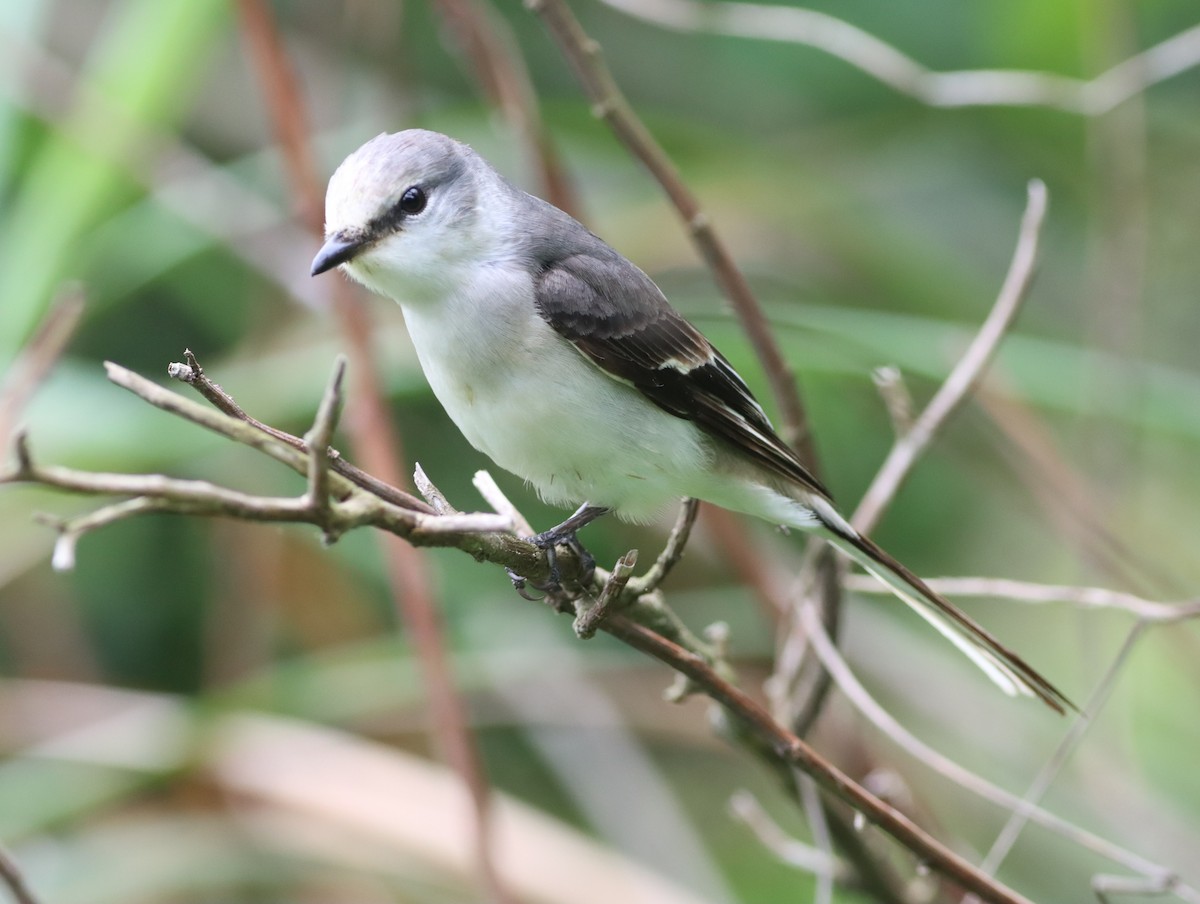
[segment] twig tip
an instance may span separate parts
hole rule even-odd
[[[1027,184],[1027,206],[1028,214],[1038,223],[1044,217],[1048,204],[1048,189],[1044,181],[1034,176]]]
[[[32,458],[29,446],[28,432],[23,428],[19,428],[14,435],[13,442],[18,468],[18,474],[27,475],[33,470]]]
[[[346,370],[349,365],[349,359],[343,354],[339,354],[334,360],[334,371],[329,379],[329,391],[337,397],[338,405],[341,405],[342,395],[342,385],[346,380]]]
[[[68,531],[61,531],[54,545],[51,561],[51,567],[55,572],[62,573],[73,571],[76,563],[76,545],[77,535]]]

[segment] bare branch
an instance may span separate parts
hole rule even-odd
[[[21,437],[17,448],[18,467],[0,474],[0,483],[35,483],[65,491],[86,495],[134,497],[126,501],[103,508],[81,518],[66,520],[43,518],[63,536],[57,556],[65,567],[73,561],[73,546],[79,537],[94,529],[134,515],[155,512],[236,518],[243,520],[282,523],[307,523],[326,529],[335,537],[360,526],[372,525],[420,546],[454,546],[482,559],[543,579],[548,575],[543,552],[530,543],[511,536],[508,516],[491,513],[432,515],[408,511],[343,482],[337,475],[329,475],[336,496],[325,509],[315,505],[307,492],[298,497],[268,497],[252,495],[203,481],[179,479],[153,474],[138,475],[92,472],[35,463]],[[574,576],[579,563],[573,555],[561,556],[561,566],[567,576]],[[200,409],[216,418],[225,416]],[[252,436],[263,437],[247,427]],[[246,437],[231,437],[242,442]]]
[[[76,547],[79,539],[89,532],[132,516],[158,511],[172,511],[173,501],[142,496],[100,508],[82,517],[64,520],[44,515],[35,515],[35,519],[55,529],[58,533],[51,560],[52,568],[59,572],[73,571],[76,561]]]
[[[113,362],[105,361],[104,365],[108,379],[115,384],[131,392],[157,408],[185,419],[227,438],[256,449],[276,459],[301,474],[306,474],[308,456],[300,449],[289,444],[285,446],[250,423],[210,409],[166,389],[140,375]]]
[[[342,406],[342,384],[346,367],[346,358],[338,355],[333,373],[317,410],[312,428],[304,437],[305,443],[309,450],[307,471],[308,485],[308,497],[329,543],[335,538],[330,532],[329,517],[331,504],[329,458],[327,454]]]
[[[927,584],[937,592],[946,596],[992,598],[1031,604],[1064,603],[1090,609],[1113,609],[1127,612],[1144,622],[1166,624],[1200,617],[1200,600],[1173,602],[1159,602],[1144,599],[1135,595],[1105,588],[1042,584],[1008,579],[973,577],[927,579]],[[864,575],[847,575],[844,586],[856,592],[887,595],[891,592],[876,580]]]
[[[426,537],[438,534],[455,535],[470,533],[483,533],[512,532],[512,522],[508,516],[500,513],[460,513],[456,512],[440,515],[416,515],[414,529]]]
[[[576,635],[581,639],[588,639],[592,637],[605,618],[607,618],[627,585],[637,561],[638,551],[634,549],[625,553],[616,563],[594,603],[586,602],[583,596],[576,600],[576,618],[573,625]]]
[[[65,290],[54,300],[34,334],[25,345],[0,384],[0,451],[8,447],[20,413],[62,354],[75,331],[83,311],[84,299],[81,289],[76,285]]]
[[[644,594],[657,588],[682,557],[698,513],[699,503],[697,499],[685,498],[682,503],[664,549],[649,570],[642,576],[630,581],[630,591],[638,595]]]
[[[1013,809],[980,867],[991,874],[998,870],[1025,827],[1033,819],[1029,810],[1038,805],[1067,761],[1077,748],[1092,723],[1087,714],[1099,712],[1115,687],[1117,679],[1138,641],[1148,626],[1146,622],[1138,621],[1132,626],[1120,648],[1086,703],[1081,715],[1075,718],[1066,734],[1034,778],[1018,806]]]
[[[305,440],[261,422],[249,414],[218,384],[209,378],[192,352],[185,349],[186,364],[173,363],[168,366],[168,375],[191,386],[222,412],[254,427],[267,435],[299,451],[307,453],[309,448]],[[435,513],[434,508],[412,495],[371,475],[344,459],[336,449],[328,448],[329,468],[357,486],[398,506],[429,514]]]
[[[506,516],[510,519],[513,530],[521,537],[533,537],[536,532],[516,507],[505,495],[489,472],[482,470],[475,473],[473,477],[473,484],[487,502],[496,512]]]
[[[442,517],[401,507],[356,486],[335,473],[326,475],[332,497],[328,507],[315,506],[308,493],[296,498],[260,497],[205,482],[154,475],[136,475],[90,472],[35,463],[23,434],[15,441],[15,466],[0,473],[0,483],[34,482],[76,494],[133,497],[79,519],[51,522],[61,536],[57,559],[64,567],[72,562],[74,544],[84,533],[122,518],[153,511],[275,522],[312,523],[335,536],[368,523],[408,540],[414,546],[456,546],[479,558],[509,567],[535,579],[544,579],[549,572],[541,549],[510,535],[511,522],[507,515],[487,513]],[[106,367],[112,380],[153,405],[265,453],[302,475],[308,474],[308,456],[241,421],[212,410],[169,391],[140,376],[110,363]],[[576,556],[560,556],[560,565],[567,576],[574,576],[579,565]]]
[[[423,516],[417,520],[422,531],[430,534],[443,533],[448,534],[478,532],[513,532],[516,519],[526,525],[523,517],[514,507],[494,513],[462,513],[450,503],[440,489],[435,486],[418,463],[415,469],[414,480],[420,491],[434,506],[437,511],[436,516]],[[524,537],[533,536],[531,530]]]
[[[536,95],[529,74],[508,23],[487,0],[435,0],[434,4],[471,64],[476,78],[486,98],[508,122],[523,144],[526,156],[534,162],[539,180],[541,194],[554,205],[576,216],[580,214],[578,198],[544,127]]]
[[[457,512],[444,495],[432,482],[418,461],[414,466],[414,484],[424,498],[439,516]]]
[[[218,384],[210,379],[204,371],[191,349],[185,349],[186,364],[174,362],[168,365],[167,372],[169,377],[191,386],[220,411],[239,420],[245,421],[268,435],[301,451],[308,451],[304,441],[285,432],[276,429],[252,417]]]
[[[139,496],[168,501],[175,512],[202,515],[221,514],[246,520],[295,522],[311,520],[312,510],[307,498],[273,498],[256,496],[227,488],[206,481],[172,478],[161,475],[137,475],[82,471],[60,466],[31,464],[27,468],[0,477],[0,483],[31,482],[73,493],[88,495]],[[406,513],[408,519],[416,519],[416,514]]]
[[[762,845],[784,863],[818,876],[831,876],[835,881],[846,882],[852,878],[852,874],[845,864],[830,856],[827,852],[803,843],[789,836],[776,824],[754,796],[749,791],[739,791],[731,797],[729,807],[731,814],[751,830]]]
[[[527,7],[540,17],[576,75],[598,118],[603,119],[626,148],[645,166],[662,187],[687,228],[692,239],[725,295],[730,301],[761,362],[781,414],[783,438],[799,449],[801,457],[814,472],[819,469],[795,375],[786,363],[757,300],[710,219],[683,181],[671,160],[630,107],[603,60],[600,47],[584,31],[564,0],[526,0]]]
[[[763,707],[733,684],[731,671],[723,660],[723,636],[714,627],[707,643],[697,640],[663,602],[657,591],[633,597],[626,582],[635,562],[632,552],[623,558],[603,587],[594,584],[586,590],[598,593],[599,605],[581,619],[670,665],[686,678],[689,688],[701,690],[727,709],[728,724],[738,727],[734,734],[771,763],[801,770],[825,790],[848,803],[907,847],[924,864],[995,904],[1015,904],[1024,900],[939,844],[907,818],[853,782],[776,721]],[[545,579],[545,555],[530,543],[492,529],[511,526],[507,515],[429,515],[398,508],[333,474],[327,474],[332,493],[327,507],[319,506],[307,492],[298,499],[257,497],[198,481],[177,480],[159,475],[106,475],[38,465],[26,450],[17,452],[18,466],[5,480],[33,480],[74,491],[133,496],[133,501],[96,514],[97,523],[151,510],[314,523],[336,536],[357,525],[373,525],[419,545],[451,546],[541,580]],[[244,422],[186,400],[110,364],[114,380],[163,408],[274,456],[300,473],[308,473],[307,456]],[[312,441],[327,439],[337,395],[335,377]],[[564,555],[564,568],[578,567]],[[568,583],[579,574],[563,573]]]
[[[1100,904],[1111,904],[1110,895],[1146,897],[1155,897],[1167,894],[1173,894],[1180,899],[1194,904],[1200,900],[1200,894],[1193,894],[1191,889],[1181,885],[1179,877],[1173,873],[1154,877],[1136,878],[1108,875],[1095,875],[1092,880],[1092,888]]]
[[[978,384],[1003,338],[1016,318],[1032,280],[1037,260],[1038,242],[1047,204],[1046,187],[1040,180],[1032,180],[1028,186],[1028,202],[1021,224],[1016,249],[1006,277],[991,311],[965,353],[909,430],[896,441],[850,520],[858,530],[869,534],[916,463],[945,423],[959,408]]]
[[[39,904],[38,899],[28,886],[15,860],[5,847],[0,846],[0,879],[8,888],[16,904]]]
[[[892,836],[929,868],[994,904],[1013,904],[1027,900],[941,845],[909,819],[855,783],[802,740],[784,728],[756,701],[724,679],[704,658],[678,645],[622,614],[616,614],[603,621],[601,629],[667,664],[684,675],[727,710],[741,729],[756,741],[767,756],[799,769],[813,778],[822,789],[849,803],[870,822]]]
[[[904,382],[901,371],[895,366],[890,365],[877,368],[872,373],[872,378],[885,404],[896,436],[903,436],[911,430],[913,425],[913,400]]]
[[[1088,80],[1037,71],[989,70],[933,71],[865,30],[826,13],[800,8],[736,2],[702,3],[692,0],[601,0],[626,14],[677,31],[710,33],[811,46],[840,59],[899,92],[934,107],[997,106],[1028,106],[1047,107],[1085,116],[1099,116],[1154,85],[1200,65],[1200,26],[1192,27]]]
[[[909,754],[935,772],[984,799],[1008,811],[1022,813],[1031,821],[1125,868],[1150,878],[1173,875],[1172,871],[1092,833],[982,778],[920,740],[891,715],[863,686],[822,627],[811,607],[803,607],[802,617],[815,651],[841,691],[855,708],[877,728]]]

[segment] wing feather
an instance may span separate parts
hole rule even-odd
[[[635,387],[659,407],[676,416],[687,419],[775,474],[828,498],[830,494],[776,434],[762,408],[734,368],[701,333],[676,311],[649,277],[602,242],[598,247],[542,261],[535,287],[536,306],[548,323],[590,360],[610,375]]]

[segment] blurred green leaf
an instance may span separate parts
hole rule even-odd
[[[137,134],[121,120],[137,125],[166,126],[181,119],[196,85],[188,74],[201,65],[225,13],[225,4],[214,0],[123,0],[108,11],[80,79],[80,90],[61,127],[46,138],[23,175],[10,210],[0,221],[0,299],[0,361],[10,360],[62,280],[77,275],[78,239],[108,210],[127,201],[135,190],[118,161],[137,159],[148,165],[154,148],[136,146]],[[91,93],[103,99],[103,108],[92,102]]]

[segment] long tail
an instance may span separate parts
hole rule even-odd
[[[994,682],[1009,695],[1024,695],[1037,697],[1059,713],[1076,708],[1067,697],[1017,655],[959,609],[929,587],[920,578],[866,537],[858,533],[830,506],[814,499],[818,503],[814,508],[823,528],[818,531],[834,545],[884,584],[963,652]]]

